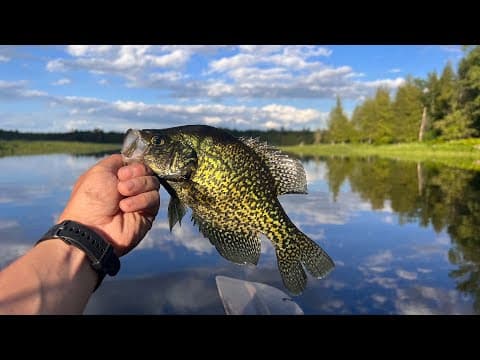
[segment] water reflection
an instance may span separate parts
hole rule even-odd
[[[448,251],[448,260],[457,267],[448,274],[456,281],[456,289],[463,293],[473,295],[475,312],[480,312],[480,172],[475,172],[437,166],[433,164],[424,164],[408,162],[398,162],[381,159],[355,159],[330,157],[319,160],[326,164],[329,189],[336,199],[341,185],[348,181],[353,193],[357,193],[376,210],[385,208],[386,203],[396,213],[399,225],[414,222],[424,227],[432,226],[438,234],[445,230],[451,241],[445,237],[439,239],[451,247]],[[417,248],[419,253],[443,252],[444,249],[431,245]],[[404,279],[415,280],[417,274],[398,270],[397,275]],[[389,251],[381,256],[392,257]]]
[[[328,252],[336,263],[336,270],[323,280],[309,279],[306,291],[294,300],[306,314],[466,314],[480,311],[480,173],[437,166],[433,164],[421,164],[374,159],[320,158],[305,160],[309,190],[309,195],[285,195],[279,199],[294,223]],[[186,215],[181,227],[176,226],[171,234],[168,229],[167,216],[168,194],[161,189],[161,208],[152,230],[136,250],[122,259],[122,269],[114,279],[108,279],[92,298],[87,313],[156,313],[223,314],[224,310],[215,283],[215,276],[221,275],[265,284],[284,289],[277,269],[274,250],[269,241],[262,239],[262,253],[257,267],[235,265],[222,258],[208,240],[203,237],[189,220],[190,214]],[[53,222],[65,205],[75,179],[99,159],[93,156],[47,155],[1,158],[0,197],[0,269],[24,253]]]

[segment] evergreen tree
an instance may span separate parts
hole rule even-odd
[[[462,118],[461,114],[453,114],[457,106],[458,90],[458,82],[457,77],[450,62],[448,62],[444,69],[440,78],[433,77],[429,77],[429,82],[427,83],[428,95],[428,99],[427,103],[431,125],[430,137],[455,138],[458,136],[461,126],[455,129],[455,121]]]
[[[455,109],[452,113],[448,114],[445,118],[439,121],[435,124],[436,128],[440,130],[440,138],[444,140],[460,139],[474,136],[478,135],[476,129],[472,127],[472,121],[468,117],[464,109]]]
[[[480,46],[470,46],[465,48],[465,56],[461,61],[458,68],[459,86],[459,92],[458,107],[464,112],[465,116],[470,123],[475,135],[480,135]]]
[[[393,111],[393,140],[396,142],[408,142],[415,141],[418,137],[418,133],[421,121],[424,104],[423,103],[423,89],[418,86],[413,80],[412,78],[409,78],[405,84],[398,89],[395,99],[392,105]]]
[[[349,141],[352,133],[351,129],[351,125],[347,117],[344,112],[340,97],[337,96],[336,106],[331,110],[328,121],[328,127],[329,137],[330,141],[337,142],[345,142]]]
[[[435,101],[435,117],[438,119],[443,119],[449,114],[453,112],[453,108],[458,91],[457,86],[457,78],[454,70],[453,69],[452,65],[449,61],[444,69],[440,78],[438,82],[438,95]]]
[[[353,113],[352,118],[352,127],[356,134],[357,140],[361,142],[372,143],[373,141],[373,137],[376,127],[375,122],[375,118],[371,115],[375,113],[375,102],[372,98],[368,98],[361,104],[356,106]]]
[[[390,99],[390,95],[388,90],[384,88],[378,88],[373,103],[373,107],[365,109],[368,110],[366,116],[371,117],[374,124],[372,138],[375,143],[389,143],[393,141],[393,114],[392,105]]]

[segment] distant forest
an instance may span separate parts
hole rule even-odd
[[[116,143],[121,144],[125,133],[111,132],[105,132],[99,129],[88,131],[74,131],[66,133],[27,133],[15,131],[6,131],[0,129],[0,140],[20,140],[43,141],[56,141],[54,140],[102,143]],[[305,144],[312,144],[314,141],[314,132],[307,130],[301,130],[297,131],[284,129],[263,131],[259,130],[240,130],[222,129],[237,137],[251,137],[258,138],[273,145],[283,146]]]
[[[373,97],[367,98],[355,108],[350,118],[344,111],[341,100],[338,96],[336,106],[331,110],[328,120],[328,129],[316,131],[315,142],[342,143],[369,143],[382,144],[408,142],[427,140],[438,140],[442,141],[475,137],[480,137],[480,46],[463,46],[464,55],[455,70],[451,63],[447,63],[439,76],[435,71],[430,73],[425,79],[419,78],[407,77],[406,82],[398,88],[392,98],[389,89],[379,87]]]

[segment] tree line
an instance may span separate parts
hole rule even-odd
[[[0,140],[17,140],[40,141],[54,141],[58,140],[65,141],[91,142],[98,143],[111,143],[122,144],[125,133],[115,132],[105,132],[100,129],[96,129],[91,131],[80,131],[76,130],[65,133],[30,133],[15,131],[0,130]],[[287,130],[283,128],[279,130],[272,129],[267,131],[257,130],[242,130],[222,129],[237,137],[253,137],[277,146],[283,146],[303,144],[312,144],[314,141],[314,133],[308,129],[300,130]]]
[[[324,130],[317,130],[314,137],[315,142],[343,143],[347,142],[384,144],[389,143],[407,142],[438,139],[443,140],[459,139],[480,136],[480,46],[463,46],[464,55],[455,71],[450,62],[446,64],[440,76],[434,71],[428,74],[427,79],[408,77],[404,84],[400,86],[393,97],[387,89],[380,87],[373,96],[368,98],[355,108],[350,119],[345,113],[339,96],[334,108],[330,112],[328,120],[328,128]]]
[[[122,143],[124,135],[124,133],[114,132],[104,132],[103,130],[97,129],[89,131],[80,131],[76,130],[65,133],[34,133],[14,131],[2,130],[0,128],[0,140],[16,140],[39,141],[74,141],[83,142],[106,143]]]

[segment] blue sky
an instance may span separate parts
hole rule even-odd
[[[95,45],[51,46],[0,46],[0,129],[41,132],[60,132],[98,128],[123,132],[129,128],[160,128],[189,124],[201,124],[240,129],[265,128],[310,129],[324,128],[330,110],[334,104],[336,95],[342,98],[347,113],[351,113],[356,105],[372,94],[378,86],[386,86],[394,92],[403,82],[407,75],[423,77],[433,70],[440,72],[449,59],[456,66],[463,53],[459,46],[354,45],[286,46],[244,45],[240,46],[184,45],[151,46],[145,45],[123,46]]]

